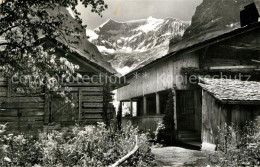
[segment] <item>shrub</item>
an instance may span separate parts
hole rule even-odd
[[[35,139],[31,136],[18,135],[16,136],[12,134],[11,134],[4,136],[3,141],[2,152],[3,158],[1,162],[1,166],[29,166],[33,164],[36,164],[40,162],[42,157],[42,154],[40,146]]]
[[[165,114],[163,118],[163,122],[158,124],[156,132],[156,141],[163,144],[167,145],[171,145],[174,144],[176,136],[175,130],[174,115],[174,108],[173,95],[172,91],[169,91],[168,98],[166,103],[166,107]]]
[[[237,127],[233,125],[229,126],[226,126],[222,129],[220,129],[220,134],[218,139],[219,143],[218,146],[218,150],[220,151],[216,156],[219,158],[210,158],[209,162],[210,161],[214,161],[214,165],[227,166],[259,166],[260,164],[260,125],[252,122],[246,124],[246,126],[242,129]]]
[[[135,136],[138,135],[138,144],[140,147],[137,153],[122,164],[122,166],[147,166],[152,165],[154,161],[152,156],[148,139],[146,134],[139,134],[138,129],[129,125],[120,132],[114,132],[111,130],[106,128],[104,124],[99,124],[96,126],[76,127],[68,132],[64,132],[54,131],[50,133],[44,132],[39,134],[39,138],[35,140],[32,138],[21,135],[16,136],[10,135],[4,137],[3,157],[1,159],[1,166],[31,166],[35,165],[46,166],[107,166],[112,164],[132,150],[135,145]]]

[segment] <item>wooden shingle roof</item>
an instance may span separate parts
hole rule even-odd
[[[205,90],[211,94],[217,99],[223,102],[229,103],[232,104],[240,103],[249,104],[260,104],[260,82],[250,81],[245,81],[230,79],[220,79],[204,78],[200,78],[200,82],[199,85]]]

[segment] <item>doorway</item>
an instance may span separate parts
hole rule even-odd
[[[178,91],[177,92],[176,106],[177,112],[177,123],[178,131],[195,131],[195,110],[194,95],[194,91],[192,90],[180,90]]]

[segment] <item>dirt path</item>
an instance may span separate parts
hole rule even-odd
[[[156,159],[159,163],[159,166],[171,166],[175,167],[184,166],[197,166],[196,161],[199,159],[205,158],[207,153],[202,151],[196,150],[187,149],[179,147],[165,147],[159,148],[153,147],[152,149],[152,153],[154,154]]]

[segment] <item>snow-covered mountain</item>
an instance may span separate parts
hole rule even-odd
[[[125,22],[118,22],[113,20],[109,20],[93,31],[87,29],[87,34],[90,38],[89,37],[89,41],[96,45],[101,53],[106,56],[106,57],[111,64],[119,73],[123,74],[127,73],[132,70],[148,63],[167,54],[169,47],[169,42],[172,38],[177,41],[180,40],[185,30],[190,26],[190,22],[186,21],[182,21],[174,18],[158,19],[150,17],[142,20],[131,21]]]

